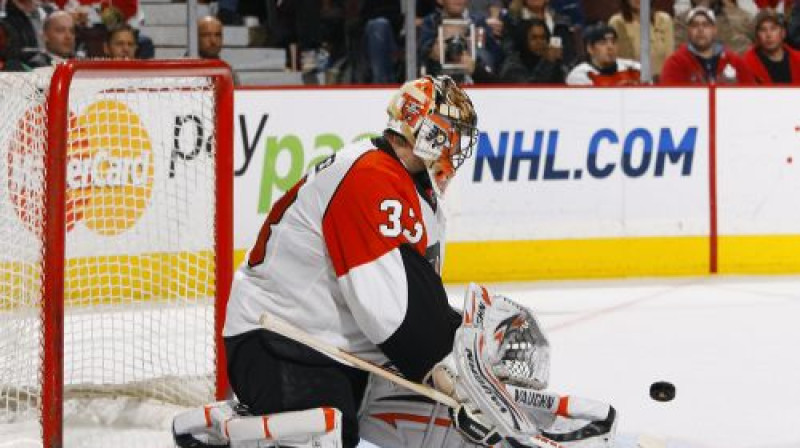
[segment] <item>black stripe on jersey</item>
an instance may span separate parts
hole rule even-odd
[[[408,293],[406,314],[401,324],[395,332],[379,346],[386,355],[405,377],[413,381],[420,382],[433,366],[452,351],[455,332],[461,322],[461,316],[449,306],[448,299],[440,278],[429,262],[409,244],[399,246],[406,275]]]

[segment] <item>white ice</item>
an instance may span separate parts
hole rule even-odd
[[[619,410],[618,430],[620,445],[631,446],[643,435],[664,441],[668,448],[800,448],[800,277],[717,277],[668,279],[487,284],[493,292],[502,293],[534,309],[547,332],[552,346],[551,390],[607,401]],[[128,424],[137,418],[122,419],[114,428],[115,443],[98,445],[98,434],[75,422],[66,447],[116,446],[171,447],[166,410],[161,428],[139,431]],[[32,447],[36,425],[0,425],[0,448]],[[651,400],[648,392],[651,382],[665,380],[674,383],[678,392],[674,401],[665,403]],[[460,306],[465,285],[451,285],[447,288],[453,304]]]
[[[494,285],[494,289],[531,307],[540,317],[552,346],[551,388],[563,394],[572,394],[609,401],[619,412],[618,433],[622,442],[633,440],[644,433],[666,440],[668,446],[731,448],[800,448],[800,277],[702,277],[669,280],[592,281]],[[649,398],[649,384],[659,380],[671,381],[677,388],[676,398],[671,402],[656,402]],[[452,297],[465,290],[462,286],[449,288]]]

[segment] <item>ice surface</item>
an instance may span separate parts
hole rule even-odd
[[[668,448],[800,448],[800,277],[720,277],[699,278],[523,283],[488,285],[492,291],[504,294],[534,309],[549,336],[552,348],[551,389],[563,393],[605,400],[616,406],[620,416],[618,430],[620,446],[633,447],[641,436],[665,440]],[[84,414],[69,416],[66,448],[109,446],[171,447],[169,431],[171,416],[182,408],[111,400]],[[35,448],[38,423],[29,422],[12,425],[0,425],[0,448]],[[675,383],[678,394],[673,402],[661,403],[649,399],[649,385],[658,379]],[[460,307],[465,285],[449,285],[448,290],[453,304]],[[101,422],[112,429],[99,430],[94,423]]]

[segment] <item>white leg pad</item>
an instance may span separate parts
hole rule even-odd
[[[382,378],[371,374],[365,398],[359,416],[359,428],[361,438],[383,448],[473,448],[478,446],[466,441],[456,429],[452,427],[447,409],[444,405],[437,405],[429,400]]]
[[[285,412],[261,416],[239,415],[234,408],[237,404],[231,400],[206,405],[178,415],[173,421],[173,430],[176,435],[190,434],[195,439],[213,446],[223,446],[233,448],[259,448],[289,446],[300,448],[342,448],[341,411],[328,407],[315,408],[301,411]]]
[[[279,447],[283,444],[301,448],[338,448],[342,447],[341,424],[341,412],[336,409],[328,407],[322,407],[301,411],[287,412],[261,416],[250,416],[233,419],[227,422],[225,429],[231,443],[231,448]],[[254,445],[254,441],[260,442]]]

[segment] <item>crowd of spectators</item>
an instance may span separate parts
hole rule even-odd
[[[584,0],[416,0],[416,63],[421,73],[435,74],[446,73],[465,83],[520,83],[596,85],[637,84],[641,82],[641,47],[640,0],[614,0],[603,2]],[[796,49],[800,42],[800,0],[651,0],[649,50],[650,82],[675,84],[694,83],[800,83]],[[316,14],[287,15],[281,12],[287,1],[267,0],[275,14],[273,43],[288,48],[294,45],[302,55],[298,70],[330,71],[329,81],[347,83],[397,83],[405,78],[404,2],[400,0],[298,0],[291,9],[314,10]],[[220,16],[234,24],[241,20],[236,11],[228,9]],[[311,40],[284,30],[316,29]],[[324,65],[314,56],[320,52],[326,52]],[[332,32],[338,25],[345,30],[340,33]]]
[[[642,54],[640,14],[641,0],[611,0],[604,2],[585,0],[416,0],[416,65],[422,74],[449,74],[462,83],[519,83],[587,85],[623,85],[640,83]],[[800,83],[800,0],[650,0],[649,82],[668,84],[757,83]],[[224,25],[243,25],[243,16],[257,16],[264,31],[264,44],[286,50],[286,69],[311,75],[308,79],[337,83],[399,83],[406,76],[405,0],[218,0],[216,17],[204,17],[198,24],[201,57],[220,58]],[[133,0],[0,0],[0,69],[27,70],[74,57],[153,58],[153,42],[137,30],[142,18]]]
[[[139,31],[139,26],[143,20],[138,8],[138,0],[18,0],[0,0],[0,71],[27,71],[56,64],[67,59],[151,59],[155,57],[155,47],[151,39]],[[198,20],[198,45],[200,58],[218,59],[223,45],[222,23],[217,17],[207,16]]]
[[[154,57],[153,41],[140,33],[135,26],[138,10],[136,1],[100,2],[95,5],[82,3],[77,0],[42,1],[38,0],[0,0],[0,70],[11,71],[25,71],[54,64],[70,58],[96,58],[145,59]]]

